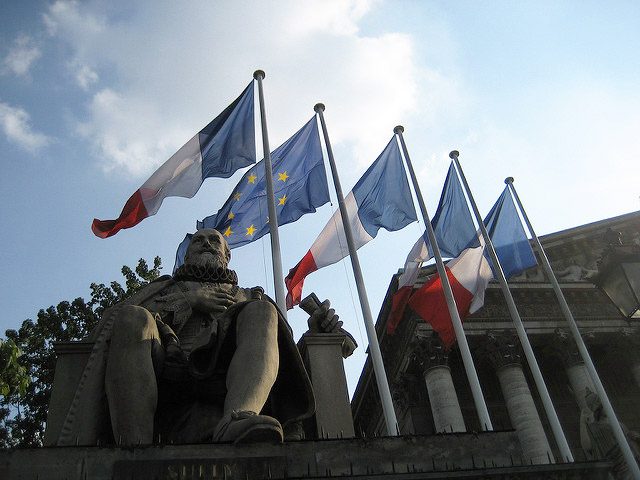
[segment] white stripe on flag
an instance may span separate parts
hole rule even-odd
[[[197,134],[184,145],[151,176],[140,188],[144,204],[149,217],[157,212],[164,198],[171,196],[177,196],[191,198],[195,195],[202,183],[202,157],[200,149],[199,134]]]
[[[340,210],[336,210],[333,215],[316,240],[310,249],[317,269],[333,264],[344,258],[348,255],[348,248],[344,231]],[[358,206],[352,192],[350,192],[345,199],[345,204],[354,239],[355,249],[359,248],[373,239],[366,231],[363,226],[358,215]]]

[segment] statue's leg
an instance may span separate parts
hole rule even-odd
[[[160,347],[160,338],[153,315],[145,308],[134,306],[123,306],[113,326],[105,377],[105,387],[115,441],[124,444],[151,444],[153,439],[154,417],[158,398],[156,376],[154,371],[152,352]]]
[[[265,403],[277,376],[279,365],[278,343],[277,339],[278,319],[275,307],[269,301],[255,301],[250,303],[241,311],[236,320],[236,348],[227,373],[227,393],[224,406],[224,413],[228,414],[232,411],[251,411],[259,413]]]
[[[257,442],[261,441],[281,442],[283,437],[282,428],[276,419],[259,414],[266,402],[277,376],[279,365],[278,340],[277,341],[278,319],[275,307],[267,301],[253,301],[243,308],[236,320],[236,348],[227,372],[227,393],[224,404],[224,415],[218,424],[214,433],[214,441],[229,442]]]

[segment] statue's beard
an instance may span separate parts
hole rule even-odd
[[[226,269],[228,266],[228,262],[222,254],[217,254],[209,253],[205,252],[195,256],[185,259],[185,265],[193,266],[204,269],[220,269],[218,268]]]

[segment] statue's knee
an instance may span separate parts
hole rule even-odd
[[[243,309],[238,318],[239,322],[250,324],[255,328],[276,329],[277,327],[278,315],[276,307],[271,302],[263,300],[257,300],[252,302],[251,302]]]
[[[139,341],[159,337],[154,316],[146,309],[140,306],[126,305],[120,308],[114,323],[113,330],[112,339],[128,341]]]

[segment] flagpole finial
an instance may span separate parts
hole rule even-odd
[[[514,178],[512,177],[507,177],[508,178],[505,178],[504,182],[506,183],[504,184],[510,185],[508,184],[513,184],[514,180]]]
[[[317,103],[314,107],[314,111],[317,113],[323,112],[325,109],[325,105],[322,103]]]
[[[266,76],[264,71],[262,70],[257,70],[253,73],[253,77],[255,80],[264,79],[265,77]]]
[[[449,157],[452,159],[457,159],[459,155],[459,152],[456,150],[454,150],[450,152]]]
[[[393,128],[395,129],[393,130],[394,134],[400,134],[404,132],[404,127],[401,125],[399,125]]]

